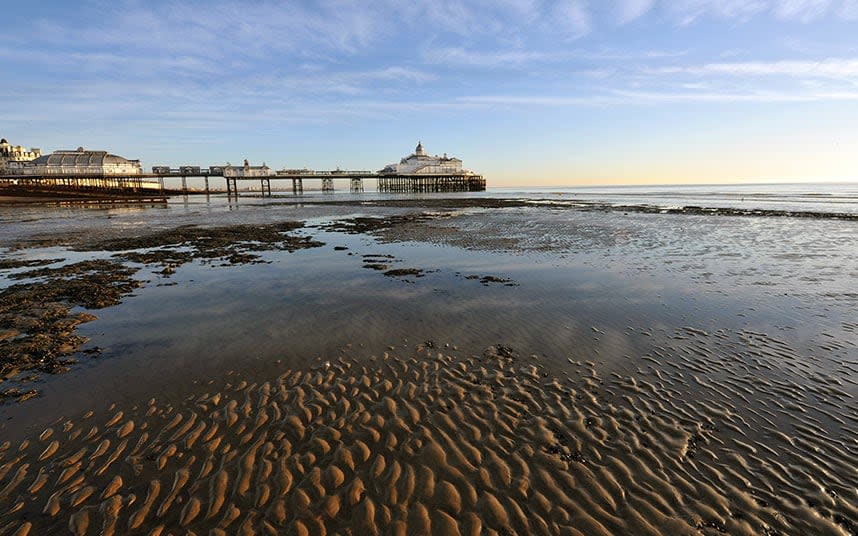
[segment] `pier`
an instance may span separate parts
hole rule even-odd
[[[364,181],[375,180],[377,192],[408,193],[474,192],[486,190],[486,181],[482,176],[463,168],[461,160],[454,157],[429,155],[419,142],[413,153],[379,171],[334,169],[322,171],[306,169],[282,169],[276,172],[266,165],[253,166],[246,160],[239,167],[230,164],[205,167],[185,164],[176,168],[168,166],[153,166],[151,174],[144,172],[139,160],[130,160],[102,151],[85,150],[82,146],[75,150],[59,150],[49,155],[44,155],[27,162],[11,162],[4,175],[0,175],[0,186],[12,191],[88,194],[92,192],[129,197],[156,195],[164,196],[175,193],[189,194],[188,178],[203,179],[205,193],[211,193],[211,178],[224,178],[228,195],[239,195],[239,183],[258,181],[261,196],[272,196],[272,182],[285,181],[290,182],[293,195],[302,195],[306,181],[319,181],[320,191],[328,193],[335,191],[335,181],[347,181],[350,193],[364,192]],[[181,179],[181,189],[168,189],[165,183],[166,179]]]
[[[98,192],[107,194],[161,196],[174,192],[189,193],[188,178],[204,178],[204,192],[211,193],[211,178],[225,178],[227,195],[239,195],[239,184],[259,182],[261,196],[272,196],[272,182],[283,181],[290,183],[293,195],[303,194],[306,182],[318,182],[321,192],[335,192],[335,181],[347,181],[350,193],[364,192],[364,180],[375,180],[378,192],[407,193],[473,192],[486,190],[486,180],[480,175],[415,175],[386,174],[368,171],[347,171],[343,170],[323,171],[279,172],[266,176],[225,176],[223,168],[217,169],[199,167],[193,170],[163,170],[157,173],[118,175],[73,174],[61,175],[0,175],[0,185],[10,188],[35,192]],[[182,184],[179,189],[167,189],[165,179],[180,179]]]
[[[482,176],[474,175],[452,175],[440,174],[438,175],[377,175],[378,184],[377,188],[379,192],[433,193],[448,192],[468,192],[485,191],[486,183]]]
[[[267,176],[225,176],[227,187],[227,194],[238,195],[238,182],[259,181],[261,191],[263,196],[271,196],[271,181],[284,181],[291,182],[291,188],[294,195],[302,194],[304,190],[304,181],[312,182],[319,181],[321,192],[331,192],[335,191],[334,180],[348,181],[350,193],[364,192],[364,180],[371,179],[379,179],[379,173],[361,170],[357,171],[336,170],[330,171],[298,170],[283,170]]]
[[[23,175],[0,175],[0,193],[5,191],[14,194],[39,195],[69,195],[76,198],[101,202],[166,202],[167,197],[162,184],[154,188],[148,187],[146,177],[141,175],[116,176],[112,175],[53,175],[45,176]]]
[[[395,175],[366,171],[351,171],[335,170],[329,171],[281,172],[265,177],[226,177],[227,193],[238,195],[238,182],[259,181],[262,196],[271,196],[271,181],[291,181],[292,193],[296,195],[304,192],[304,181],[320,181],[320,189],[324,192],[334,192],[334,180],[348,180],[350,193],[364,192],[364,180],[376,180],[377,192],[415,193],[466,192],[484,191],[486,187],[486,180],[480,175],[448,175],[444,174],[430,175]],[[206,191],[208,191],[208,182],[206,182]]]

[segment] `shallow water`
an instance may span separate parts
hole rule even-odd
[[[378,210],[368,204],[375,202],[435,200],[439,194],[393,194],[370,191],[355,194],[340,190],[334,193],[311,191],[299,196],[286,192],[274,191],[274,197],[264,198],[251,192],[241,197],[228,197],[224,194],[174,196],[168,204],[147,206],[100,206],[83,207],[79,204],[71,203],[56,206],[34,205],[21,206],[0,204],[0,247],[37,236],[94,233],[108,228],[113,232],[135,233],[142,227],[157,229],[186,224],[211,225],[264,222],[286,218],[303,219],[355,213],[377,214]],[[535,188],[491,188],[484,192],[442,194],[445,199],[511,199],[568,208],[584,203],[593,203],[611,206],[648,206],[666,208],[690,206],[749,210],[796,211],[825,215],[833,213],[858,214],[858,182],[845,183],[650,186]],[[320,208],[317,203],[332,202],[354,203],[346,206],[327,205]],[[389,213],[394,209],[387,207],[383,213]]]
[[[709,185],[665,185],[553,188],[528,189],[508,188],[491,191],[489,195],[499,195],[555,202],[562,205],[582,201],[605,203],[611,205],[644,205],[664,208],[690,206],[709,208],[724,208],[748,210],[789,211],[809,212],[822,214],[837,213],[858,214],[858,183],[853,181],[838,183],[788,183]]]
[[[374,383],[389,376],[364,360],[393,348],[406,360],[425,342],[462,361],[491,345],[506,344],[522,354],[513,369],[537,362],[546,383],[555,379],[577,394],[510,376],[503,384],[534,398],[536,411],[555,401],[561,404],[557,434],[578,445],[562,461],[579,484],[553,484],[590,516],[578,515],[579,527],[601,527],[610,533],[676,530],[680,533],[846,534],[855,529],[858,482],[858,422],[853,408],[858,391],[858,297],[853,288],[858,269],[854,222],[791,219],[594,212],[543,207],[456,210],[455,216],[384,231],[377,237],[321,230],[327,219],[391,209],[350,207],[285,207],[260,202],[229,213],[229,206],[175,207],[184,222],[270,221],[310,217],[304,232],[327,244],[323,248],[263,254],[268,264],[232,266],[191,262],[166,279],[145,269],[137,275],[150,281],[119,306],[98,311],[99,320],[78,327],[103,353],[76,366],[71,373],[40,381],[41,398],[0,408],[0,433],[14,441],[35,436],[62,416],[76,422],[89,409],[108,419],[105,408],[114,403],[140,423],[150,398],[162,409],[188,414],[194,400],[232,378],[258,386],[275,381],[284,372],[335,360],[344,346],[358,367],[368,366]],[[363,255],[389,255],[392,268],[422,268],[423,277],[387,277],[363,266]],[[123,223],[153,221],[156,227],[172,221],[157,209],[151,218],[146,211],[115,214]],[[105,222],[101,211],[78,220],[81,232]],[[532,440],[547,424],[527,421],[520,436]],[[22,250],[18,256],[57,256],[57,248]],[[518,450],[494,446],[493,452],[508,464]],[[464,411],[488,411],[490,401],[477,398]],[[512,491],[481,485],[479,490],[512,499]],[[62,442],[69,455],[83,447],[79,438]],[[467,278],[489,275],[508,280],[513,286]],[[564,515],[549,512],[539,514],[561,528]],[[225,396],[243,400],[245,389],[224,389]],[[475,503],[472,510],[490,519],[492,508]],[[373,450],[407,465],[409,456]],[[46,223],[17,222],[28,233]],[[538,506],[526,498],[504,508]],[[430,415],[439,400],[423,400]],[[133,488],[141,498],[149,479]],[[381,491],[374,504],[390,504]]]

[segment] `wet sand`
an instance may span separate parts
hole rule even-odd
[[[252,334],[241,344],[246,351],[276,358],[259,365],[224,358],[205,365],[140,363],[185,376],[154,380],[141,374],[134,394],[46,410],[63,400],[63,385],[118,369],[121,358],[107,350],[106,362],[45,384],[45,398],[5,407],[16,436],[0,448],[0,534],[683,534],[855,534],[858,515],[858,419],[853,408],[858,389],[858,323],[849,289],[856,267],[848,247],[851,227],[810,226],[801,219],[777,218],[778,224],[742,216],[574,211],[511,206],[489,215],[478,208],[345,218],[275,231],[270,244],[241,238],[243,231],[143,233],[142,242],[77,241],[73,247],[117,259],[156,277],[123,303],[78,329],[122,325],[110,312],[146,302],[148,292],[166,297],[201,278],[222,278],[237,270],[278,291],[277,278],[306,285],[333,273],[345,287],[327,290],[324,283],[271,300],[271,310],[247,287],[259,319],[282,307],[288,316],[313,310],[316,321],[338,329],[314,334],[304,322],[281,336],[266,330],[274,349]],[[8,260],[11,273],[50,269],[18,256]],[[22,434],[30,406],[45,425]],[[215,304],[244,303],[232,285]],[[193,244],[210,235],[215,237],[209,257]],[[350,329],[348,318],[375,329],[363,345],[360,325]],[[227,261],[235,252],[256,256],[236,265]],[[378,318],[356,315],[362,307],[377,310]],[[146,347],[133,351],[135,361],[145,360]],[[398,310],[403,332],[390,327]],[[317,345],[327,337],[340,351]],[[293,236],[280,248],[274,236]],[[353,283],[368,286],[367,295],[352,288]],[[303,293],[310,301],[291,303]],[[315,245],[290,249],[288,243]]]
[[[847,487],[823,488],[807,498],[795,475],[822,471],[805,484],[854,470],[844,447],[830,445],[790,460],[802,447],[827,443],[811,421],[793,437],[771,428],[771,441],[757,446],[742,441],[745,423],[717,400],[691,406],[662,384],[600,377],[591,364],[576,362],[574,375],[552,378],[536,358],[518,356],[511,348],[489,348],[483,355],[463,358],[423,346],[407,353],[355,359],[348,351],[335,360],[284,373],[268,382],[247,384],[236,372],[225,385],[201,385],[205,392],[176,405],[159,403],[157,398],[131,408],[113,408],[58,421],[28,442],[3,446],[0,527],[15,534],[70,532],[74,534],[176,533],[217,534],[486,534],[848,534],[856,512]],[[719,389],[700,380],[700,388],[717,393]]]

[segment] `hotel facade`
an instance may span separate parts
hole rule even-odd
[[[28,150],[22,146],[12,146],[5,138],[0,140],[0,174],[7,173],[11,163],[18,163],[31,161],[41,156],[41,150],[38,148],[31,148]]]

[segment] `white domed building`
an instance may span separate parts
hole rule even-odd
[[[378,172],[378,191],[410,192],[452,192],[485,191],[486,183],[482,176],[463,168],[461,160],[455,157],[428,155],[420,141],[413,153],[401,159],[399,163],[390,164]]]
[[[412,174],[433,175],[452,174],[450,175],[473,174],[473,172],[463,169],[461,160],[454,157],[449,157],[445,154],[442,156],[431,156],[425,150],[420,141],[417,146],[414,153],[401,159],[398,164],[390,164],[380,171],[381,174],[410,175]]]

